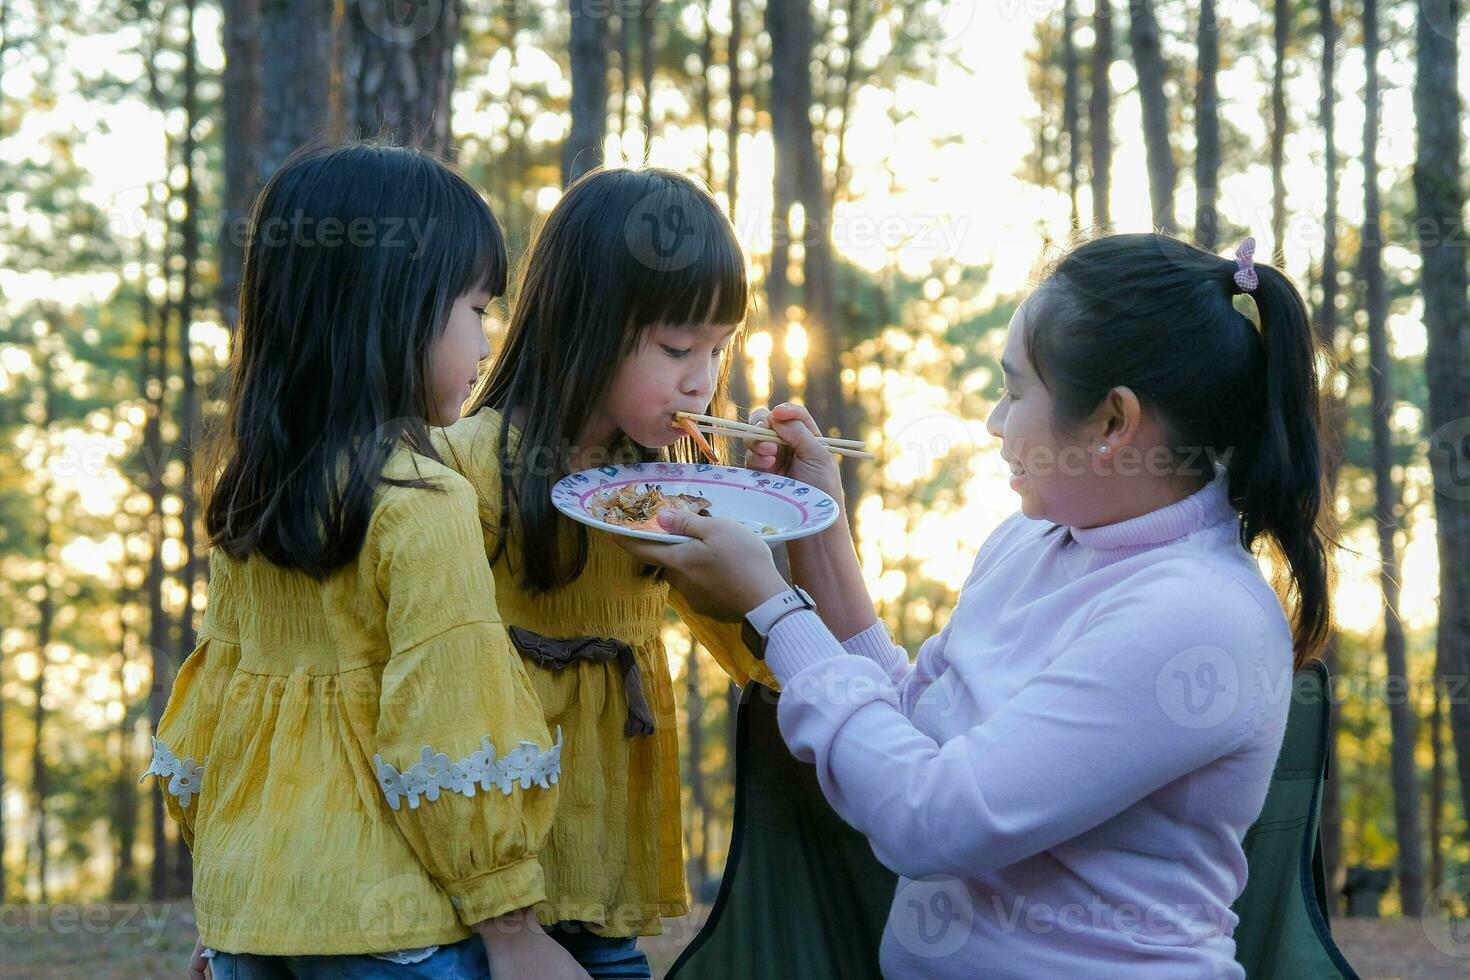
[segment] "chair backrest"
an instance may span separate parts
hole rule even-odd
[[[1247,833],[1243,843],[1248,865],[1248,881],[1232,909],[1240,918],[1235,930],[1236,956],[1251,980],[1314,980],[1321,978],[1358,978],[1330,935],[1320,845],[1320,805],[1327,760],[1330,704],[1328,671],[1323,663],[1317,660],[1296,674],[1283,744],[1260,816]]]
[[[878,949],[898,878],[877,861],[866,838],[841,820],[823,797],[814,766],[795,760],[781,739],[776,716],[777,693],[753,682],[745,687],[737,716],[736,735],[735,815],[725,872],[709,919],[666,976],[683,980],[766,980],[777,977],[799,977],[803,980],[879,980]],[[779,908],[770,900],[779,894]]]

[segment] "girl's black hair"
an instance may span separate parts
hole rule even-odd
[[[1236,261],[1161,234],[1121,234],[1099,238],[1076,247],[1049,270],[1036,293],[1037,315],[1026,317],[1026,354],[1054,400],[1054,428],[1065,433],[1092,414],[1112,387],[1127,386],[1165,425],[1177,461],[1194,454],[1226,464],[1230,499],[1241,518],[1241,544],[1249,550],[1263,536],[1275,551],[1278,590],[1293,610],[1292,625],[1298,667],[1323,645],[1331,629],[1330,577],[1327,547],[1331,540],[1331,507],[1324,505],[1324,465],[1320,447],[1319,346],[1301,295],[1283,272],[1257,263],[1258,286],[1251,291],[1260,326],[1234,306]]]
[[[431,413],[430,354],[458,297],[482,287],[495,296],[505,291],[508,265],[503,235],[488,205],[466,180],[430,154],[374,140],[301,149],[285,162],[259,193],[249,223],[225,417],[211,449],[215,462],[205,468],[205,524],[214,544],[238,560],[257,552],[272,562],[319,578],[352,561],[362,547],[379,483],[433,487],[425,480],[389,480],[381,475],[388,457],[399,444],[436,459],[425,425]]]
[[[750,302],[745,258],[732,226],[710,193],[683,174],[658,168],[593,170],[572,184],[539,226],[515,290],[506,341],[466,410],[471,415],[488,406],[501,412],[499,457],[503,504],[494,563],[504,554],[512,536],[521,543],[519,579],[531,591],[548,592],[576,580],[585,566],[588,546],[587,529],[560,516],[550,503],[550,488],[564,473],[571,452],[595,409],[603,402],[619,360],[636,349],[648,329],[656,325],[740,324]],[[712,404],[717,413],[722,407],[730,359],[726,357]],[[672,447],[671,458],[691,460],[698,455],[686,439]],[[511,446],[509,432],[515,410],[523,420],[518,444]],[[637,459],[657,458],[655,453],[629,445]]]

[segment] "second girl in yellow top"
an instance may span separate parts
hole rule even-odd
[[[710,194],[682,175],[657,169],[595,171],[575,183],[547,216],[525,261],[504,347],[458,423],[433,435],[442,458],[475,486],[500,614],[524,660],[550,729],[564,732],[559,809],[541,855],[547,896],[537,916],[593,976],[647,977],[649,968],[633,937],[660,933],[660,917],[687,913],[673,686],[660,632],[666,604],[671,603],[733,679],[773,681],[740,642],[737,628],[696,617],[654,570],[640,566],[604,532],[574,523],[552,509],[549,488],[567,474],[602,464],[693,458],[692,448],[670,424],[676,410],[702,413],[722,404],[729,349],[747,312],[746,263],[733,229]]]

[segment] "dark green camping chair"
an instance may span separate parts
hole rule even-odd
[[[1234,934],[1238,959],[1250,978],[1305,980],[1358,977],[1331,938],[1328,917],[1329,904],[1322,858],[1319,822],[1323,781],[1326,777],[1330,704],[1328,670],[1318,660],[1296,674],[1285,736],[1261,814],[1246,835],[1243,843],[1248,863],[1247,886],[1232,908],[1240,918]]]
[[[896,876],[877,862],[865,838],[844,823],[824,800],[813,767],[795,760],[782,742],[777,725],[775,692],[753,683],[745,688],[737,716],[734,828],[723,880],[709,919],[666,976],[683,980],[765,980],[776,977],[799,977],[803,980],[860,980],[879,977],[878,947],[896,886]],[[1326,668],[1318,662],[1297,674],[1284,744],[1261,815],[1244,840],[1249,869],[1248,886],[1235,904],[1237,956],[1252,980],[1309,980],[1357,977],[1331,939],[1327,921],[1318,826],[1322,779],[1325,771],[1328,710]]]
[[[877,861],[866,838],[842,821],[824,799],[813,766],[794,759],[781,739],[776,717],[777,693],[752,681],[743,691],[736,722],[735,813],[725,872],[710,917],[665,977],[686,980],[770,980],[790,977],[805,980],[861,980],[879,977],[878,949],[898,877]]]

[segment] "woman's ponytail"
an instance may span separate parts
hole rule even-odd
[[[1248,549],[1264,534],[1276,553],[1277,589],[1292,606],[1296,666],[1300,666],[1324,645],[1330,631],[1330,565],[1327,554],[1332,508],[1325,498],[1323,461],[1320,442],[1320,385],[1318,375],[1318,343],[1300,292],[1279,270],[1269,266],[1256,266],[1258,284],[1250,292],[1259,314],[1263,370],[1258,388],[1258,426],[1229,459],[1230,498],[1241,515],[1242,544]]]

